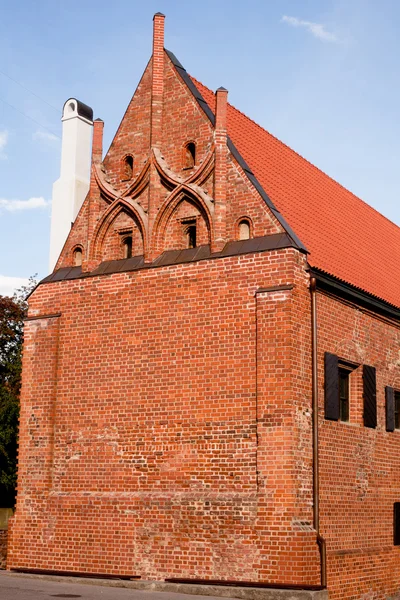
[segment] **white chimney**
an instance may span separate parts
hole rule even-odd
[[[91,150],[91,142],[93,122],[93,112],[91,108],[72,97],[64,103],[62,121],[63,125],[62,136],[61,169],[60,176],[53,186],[49,268],[53,271],[73,223],[89,190],[90,184]]]

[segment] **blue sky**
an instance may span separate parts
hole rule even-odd
[[[42,277],[47,275],[52,184],[58,178],[60,162],[61,110],[66,98],[75,97],[92,106],[95,116],[105,120],[105,144],[107,148],[151,54],[152,18],[157,10],[166,14],[165,47],[173,51],[188,71],[213,90],[222,85],[228,89],[230,102],[400,226],[400,122],[399,111],[400,3],[394,0],[246,0],[189,2],[182,0],[162,0],[142,2],[131,0],[63,2],[51,0],[21,1],[17,3],[3,2],[0,6],[0,294],[8,293],[25,278],[35,273]]]

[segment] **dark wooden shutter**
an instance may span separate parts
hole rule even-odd
[[[338,357],[335,355],[329,353],[325,353],[325,417],[326,419],[338,421],[340,416],[339,393],[339,380]]]
[[[400,503],[395,501],[394,506],[394,545],[400,545]]]
[[[386,408],[386,431],[394,432],[395,428],[395,407],[394,390],[392,387],[386,386],[385,390]]]
[[[363,369],[363,386],[364,408],[364,426],[372,428],[375,428],[377,424],[377,415],[376,392],[376,368],[364,364]]]

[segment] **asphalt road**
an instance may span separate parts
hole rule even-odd
[[[0,600],[63,600],[142,600],[222,600],[211,596],[206,596],[179,594],[167,592],[154,592],[103,586],[83,584],[78,582],[50,581],[19,575],[12,575],[0,571]]]

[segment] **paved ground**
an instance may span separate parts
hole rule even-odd
[[[76,583],[60,581],[50,581],[19,575],[12,575],[0,571],[0,600],[57,600],[69,600],[156,600],[222,600],[212,596],[186,595],[164,592],[141,591],[132,589],[124,589],[113,587],[104,587],[95,585],[80,584],[78,579]]]

